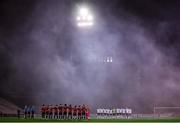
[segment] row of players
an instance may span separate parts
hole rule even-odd
[[[103,115],[131,115],[132,113],[132,109],[126,108],[124,109],[97,109],[97,115],[100,115],[98,116]]]
[[[90,110],[89,106],[82,105],[81,107],[81,105],[77,106],[75,104],[75,106],[64,104],[63,106],[62,104],[53,106],[54,105],[45,105],[43,104],[41,108],[42,118],[55,119],[65,119],[63,120],[70,119],[89,119],[90,115]]]
[[[34,118],[35,111],[35,107],[33,106],[29,106],[25,105],[24,110],[24,118]],[[18,115],[20,115],[20,110],[18,110]]]

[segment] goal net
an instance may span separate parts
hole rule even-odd
[[[180,117],[180,107],[154,107],[154,117],[159,118],[157,117],[162,118],[168,117],[166,118],[173,117]]]

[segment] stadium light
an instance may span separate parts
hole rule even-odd
[[[92,14],[91,13],[88,8],[83,7],[79,9],[78,14],[76,19],[77,21],[77,26],[82,27],[89,27],[94,25],[94,20],[93,22],[94,19]]]

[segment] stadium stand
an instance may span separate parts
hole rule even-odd
[[[1,116],[13,116],[17,115],[17,110],[23,110],[14,104],[2,98],[0,98],[0,112]]]

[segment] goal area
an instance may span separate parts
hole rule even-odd
[[[175,117],[180,117],[180,107],[154,107],[153,113],[154,111],[154,117],[157,118],[165,118],[168,117],[166,118]]]

